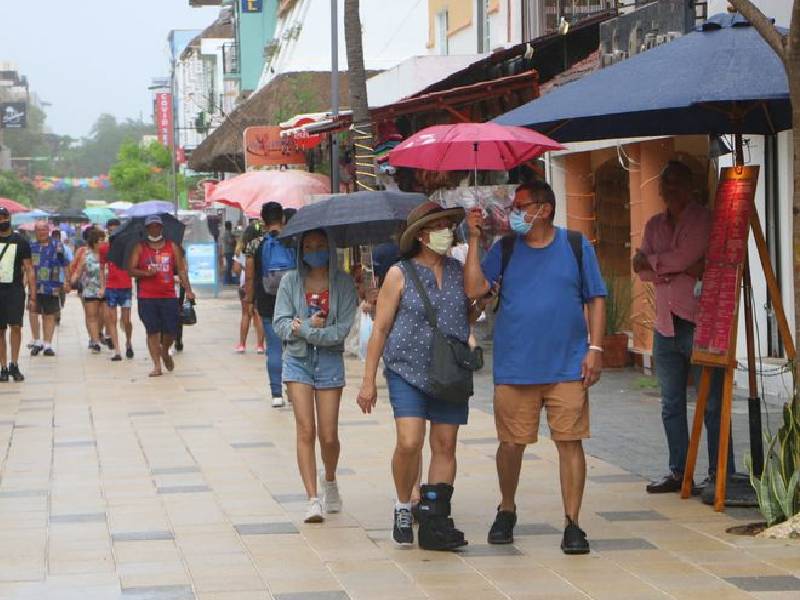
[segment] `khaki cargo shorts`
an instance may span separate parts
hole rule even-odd
[[[590,437],[588,394],[581,381],[550,384],[530,385],[495,385],[494,412],[498,439],[502,442],[521,444],[531,444],[537,442],[542,406],[546,411],[552,441],[576,441]]]

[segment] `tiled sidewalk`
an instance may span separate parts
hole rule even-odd
[[[483,411],[472,411],[470,425],[462,429],[454,517],[472,543],[460,554],[398,549],[389,540],[393,492],[388,469],[394,430],[384,390],[376,413],[365,418],[354,404],[361,364],[350,362],[341,418],[342,466],[339,478],[346,509],[320,525],[303,525],[304,498],[294,459],[294,428],[291,409],[271,410],[265,396],[263,356],[236,356],[232,350],[238,323],[238,301],[205,299],[198,304],[199,325],[186,332],[186,350],[178,359],[175,373],[150,381],[141,327],[135,326],[137,359],[116,364],[88,353],[77,301],[71,297],[60,330],[56,358],[23,359],[26,383],[0,385],[0,598],[49,599],[249,600],[262,599],[300,600],[457,598],[470,599],[691,599],[800,598],[800,544],[731,536],[724,529],[751,519],[753,513],[717,514],[697,501],[644,495],[642,480],[610,464],[591,458],[583,521],[594,550],[590,556],[567,558],[558,549],[562,516],[555,450],[547,440],[528,450],[519,495],[517,538],[515,546],[491,547],[484,542],[497,500],[493,422]]]

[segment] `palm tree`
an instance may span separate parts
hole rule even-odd
[[[356,174],[356,190],[363,189],[374,189],[376,180],[374,169],[372,127],[367,96],[366,73],[364,63],[362,43],[362,30],[359,11],[360,5],[360,0],[344,0],[344,20],[346,51],[347,55],[350,104],[353,114]]]

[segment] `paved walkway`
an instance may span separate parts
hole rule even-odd
[[[56,358],[23,359],[26,383],[0,385],[0,598],[39,599],[239,600],[438,599],[691,599],[800,598],[800,545],[728,535],[725,528],[752,519],[752,512],[717,514],[696,500],[682,501],[674,496],[646,496],[640,477],[598,458],[591,458],[582,526],[588,531],[594,550],[590,556],[567,558],[558,549],[562,516],[554,447],[545,440],[527,453],[518,504],[520,519],[515,546],[489,547],[484,540],[497,503],[493,422],[486,412],[475,409],[461,435],[454,517],[472,543],[461,553],[436,553],[394,548],[389,538],[393,492],[388,469],[394,431],[384,388],[376,414],[364,418],[353,402],[362,367],[350,361],[341,419],[342,467],[339,477],[346,510],[321,525],[303,525],[304,497],[294,461],[294,426],[290,409],[272,410],[265,399],[263,357],[232,353],[239,304],[232,299],[200,301],[197,309],[201,325],[186,331],[186,348],[173,374],[150,381],[141,328],[136,326],[135,360],[116,363],[88,354],[77,301],[71,297],[59,333]]]

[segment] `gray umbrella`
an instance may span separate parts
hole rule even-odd
[[[374,244],[388,241],[405,223],[408,215],[413,208],[426,201],[425,194],[387,191],[363,191],[352,193],[327,196],[317,202],[304,206],[297,211],[282,232],[281,238],[289,238],[307,231],[323,228],[332,233],[338,247],[344,247]]]

